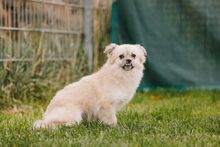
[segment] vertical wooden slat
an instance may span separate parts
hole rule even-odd
[[[2,43],[2,37],[0,36],[0,60],[2,57],[3,50]],[[0,12],[0,25],[1,27],[2,25],[2,17],[1,19],[2,15]],[[1,0],[0,1],[0,10],[1,12],[1,2],[2,4]],[[3,33],[2,29],[1,31],[0,29],[0,35]]]
[[[1,13],[3,13],[2,0],[0,0],[0,12],[1,10],[0,17],[0,26],[4,26],[2,25],[3,23],[3,14]]]
[[[23,27],[23,23],[22,23],[24,19],[24,12],[23,3],[24,2],[20,1],[20,16],[18,21],[19,23],[19,27],[22,28]],[[23,36],[24,32],[22,30],[21,32],[21,37],[20,35],[21,39],[21,49],[20,49],[22,53],[23,47]]]
[[[2,11],[2,13],[0,13],[0,26],[3,26],[3,13],[2,15],[3,11],[2,0],[0,0],[0,11]],[[3,45],[3,39],[0,35],[0,58],[3,58],[3,54],[4,50]],[[3,32],[1,29],[0,34],[3,34]]]
[[[84,49],[88,59],[87,61],[90,73],[92,70],[93,57],[92,42],[92,0],[85,0],[84,3]]]
[[[38,12],[40,17],[39,20],[39,28],[44,28],[43,24],[42,20],[43,22],[43,12],[44,14],[43,9],[44,4],[43,3],[39,5],[39,7]]]

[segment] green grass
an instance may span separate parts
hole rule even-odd
[[[151,90],[147,92],[138,92],[132,102],[118,114],[118,125],[115,127],[109,127],[97,122],[84,122],[79,125],[71,127],[61,127],[55,130],[43,130],[37,131],[32,129],[32,124],[35,119],[40,118],[46,105],[37,103],[29,104],[30,107],[20,106],[21,108],[14,112],[9,110],[5,110],[0,113],[0,146],[81,146],[160,146],[220,146],[220,91],[216,90],[190,90],[186,91],[166,90],[161,89],[157,90]],[[23,108],[21,113],[19,110]]]

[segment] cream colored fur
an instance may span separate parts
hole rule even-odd
[[[127,44],[121,45],[111,44],[107,46],[104,52],[108,57],[107,61],[99,71],[92,74],[93,75],[86,76],[77,82],[67,85],[63,90],[58,91],[48,106],[46,111],[43,116],[43,119],[35,122],[33,127],[37,129],[41,128],[54,127],[58,125],[72,125],[80,123],[83,120],[88,120],[93,119],[98,120],[106,124],[111,125],[116,125],[117,123],[116,113],[125,105],[131,100],[141,80],[143,73],[146,51],[142,46],[138,45],[131,45]],[[127,59],[131,59],[131,64],[123,68],[122,68],[125,64]],[[123,59],[119,58],[120,55],[124,55]],[[133,54],[137,55],[135,58]],[[132,69],[130,65],[134,66]]]

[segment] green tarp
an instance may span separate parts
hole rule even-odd
[[[125,43],[140,44],[147,48],[148,54],[148,59],[146,66],[145,75],[142,83],[142,87],[171,86],[182,88],[194,86],[199,87],[213,88],[220,87],[220,8],[220,0],[118,0],[113,3],[112,16],[112,41],[120,44]]]

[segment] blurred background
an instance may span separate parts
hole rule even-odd
[[[220,63],[220,8],[220,1],[216,0],[181,0],[177,1],[171,0],[162,1],[148,0],[0,0],[0,105],[1,107],[32,100],[46,99],[55,93],[56,90],[61,88],[66,84],[77,80],[81,77],[95,71],[102,65],[105,60],[103,53],[105,46],[111,42],[121,44],[125,43],[140,44],[146,48],[149,56],[146,65],[145,75],[140,87],[141,89],[159,87],[174,87],[180,89],[184,89],[189,87],[204,88],[220,88],[220,69],[218,64]]]
[[[142,84],[142,88],[151,87],[173,87],[183,89],[190,87],[203,88],[220,88],[220,21],[220,1],[216,0],[165,0],[167,1],[159,0],[116,0],[113,5],[113,15],[112,24],[113,28],[112,37],[112,41],[120,43],[139,43],[146,47],[149,54],[145,72],[144,80]]]

